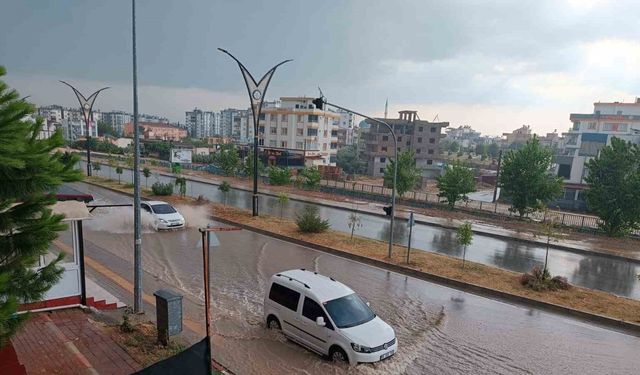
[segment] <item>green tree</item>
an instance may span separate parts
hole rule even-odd
[[[215,155],[214,159],[216,164],[223,172],[227,176],[235,176],[237,172],[240,162],[238,151],[234,143],[223,144]]]
[[[288,185],[291,181],[291,173],[288,168],[274,167],[270,167],[268,170],[269,180],[269,184],[274,185]]]
[[[342,169],[345,173],[350,174],[359,174],[364,172],[365,167],[365,163],[360,159],[357,147],[356,145],[349,145],[338,150],[336,158],[336,165]]]
[[[175,186],[178,190],[180,197],[185,197],[187,188],[186,187],[187,181],[185,177],[180,176],[175,179]]]
[[[122,167],[118,165],[115,170],[115,171],[118,176],[118,182],[120,185],[121,179],[121,174],[123,173],[123,169]]]
[[[452,152],[456,153],[460,151],[460,146],[458,142],[454,141],[453,141],[449,144],[449,148],[448,150]]]
[[[98,134],[99,136],[103,136],[110,135],[115,137],[117,135],[115,131],[110,124],[107,123],[102,121],[98,121]]]
[[[472,242],[473,233],[471,227],[471,223],[465,222],[457,229],[456,236],[457,243],[461,246],[463,246],[463,256],[462,269],[464,270],[466,258],[466,252],[467,248]]]
[[[296,222],[298,226],[300,231],[304,233],[319,233],[324,232],[330,228],[329,221],[321,218],[319,214],[319,210],[317,206],[308,205],[302,213],[297,216]]]
[[[611,236],[625,235],[640,227],[640,146],[629,143],[617,138],[613,138],[610,146],[603,147],[598,157],[589,160],[586,165],[588,172],[585,180],[589,186],[586,192],[586,198],[589,209],[599,216],[601,229]]]
[[[148,187],[148,179],[151,175],[151,172],[149,168],[145,167],[146,168],[143,168],[142,172],[145,178],[145,187]]]
[[[182,169],[182,166],[178,163],[173,163],[171,166],[171,172],[174,174],[180,174]]]
[[[318,168],[314,166],[315,167],[306,167],[301,170],[300,175],[303,181],[304,186],[308,188],[313,189],[319,186],[322,178],[322,176]]]
[[[475,154],[478,155],[482,155],[486,153],[487,151],[487,145],[479,143],[480,144],[476,144],[475,149]]]
[[[500,148],[498,144],[494,142],[487,147],[487,154],[493,158],[497,157],[499,153]]]
[[[362,226],[361,219],[360,215],[357,214],[357,212],[352,212],[349,214],[348,221],[348,225],[351,230],[351,234],[350,238],[352,241],[354,234],[356,228],[360,228]]]
[[[224,181],[219,185],[218,190],[222,192],[223,198],[223,205],[226,205],[227,201],[227,196],[228,194],[231,190],[231,186],[227,181]]]
[[[422,173],[421,169],[416,166],[415,155],[414,151],[407,151],[399,154],[398,158],[397,183],[396,191],[401,196],[413,189],[421,182]],[[384,173],[384,186],[388,188],[393,188],[393,180],[395,160],[390,159],[390,163],[387,166]]]
[[[440,192],[437,196],[446,198],[448,204],[451,209],[455,208],[455,203],[460,200],[467,200],[467,194],[471,192],[475,191],[475,182],[473,173],[467,165],[456,161],[447,168],[444,175],[437,178],[437,186]]]
[[[253,169],[254,165],[253,158],[253,152],[254,151],[250,150],[242,165],[242,169],[243,173],[247,176],[253,176]],[[260,159],[258,159],[258,174],[261,175],[265,170],[266,169],[264,165]]]
[[[55,149],[64,145],[62,133],[57,130],[49,139],[36,139],[42,127],[42,119],[32,122],[23,119],[36,112],[33,105],[21,99],[19,93],[0,80],[0,200],[0,347],[2,347],[28,317],[28,314],[16,314],[19,303],[39,301],[59,279],[62,271],[58,264],[64,257],[63,252],[53,261],[38,270],[34,269],[42,255],[46,254],[51,243],[66,226],[62,221],[63,215],[54,215],[51,210],[56,198],[49,193],[65,182],[82,180],[82,173],[74,168],[79,158],[73,156],[66,158]],[[0,78],[6,74],[5,68],[0,65]]]
[[[92,169],[97,172],[101,170],[101,165],[98,163],[94,162],[93,164],[92,162]]]
[[[279,205],[280,205],[280,218],[284,217],[283,216],[283,211],[284,207],[289,201],[289,197],[287,193],[283,192],[280,192],[277,197]]]
[[[562,191],[562,179],[553,175],[550,170],[553,154],[550,149],[540,145],[538,138],[534,136],[532,140],[528,141],[524,146],[517,150],[510,150],[503,158],[499,184],[505,197],[511,200],[512,206],[510,210],[518,213],[521,219],[527,214],[544,208],[548,202],[558,197]]]

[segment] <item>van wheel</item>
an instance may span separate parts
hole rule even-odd
[[[343,363],[348,362],[348,358],[345,352],[340,348],[335,346],[330,349],[329,357],[332,362]]]
[[[272,315],[270,315],[267,320],[267,327],[270,329],[274,329],[281,330],[281,326],[280,323],[277,318]]]

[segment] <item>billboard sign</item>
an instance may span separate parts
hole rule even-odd
[[[190,149],[171,149],[171,163],[175,163],[190,164],[192,163],[192,150]]]

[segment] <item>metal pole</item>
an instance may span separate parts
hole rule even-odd
[[[79,254],[79,262],[81,285],[81,304],[86,307],[86,277],[85,273],[84,252],[84,244],[83,229],[82,220],[78,220],[76,223],[77,235]]]
[[[258,184],[258,131],[259,117],[255,124],[254,129],[254,133],[253,166],[253,185],[252,208],[252,216],[259,216],[259,207]]]
[[[492,202],[496,202],[497,196],[497,192],[499,181],[501,164],[502,154],[502,150],[499,151],[499,156],[497,170],[496,181],[494,189],[493,200]]]
[[[209,259],[209,231],[201,228],[199,230],[202,235],[202,241],[203,245],[202,249],[203,253],[203,276],[205,307],[205,322],[207,345],[206,359],[207,363],[211,364],[211,334],[210,301],[210,282]]]
[[[138,116],[137,76],[136,45],[135,0],[132,0],[132,31],[133,53],[133,105],[134,117],[133,121],[134,131],[134,166],[133,170],[134,194],[134,282],[134,311],[139,314],[144,312],[142,296],[142,275],[141,252],[142,241],[141,232],[141,209],[139,161],[140,151],[139,137]]]
[[[87,161],[87,176],[91,176],[91,159],[90,146],[91,138],[89,126],[89,119],[85,119],[85,125],[87,134],[86,141]]]
[[[409,224],[409,234],[407,250],[407,256],[406,263],[409,264],[410,256],[411,244],[412,232],[414,220],[414,213],[412,212],[410,213]]]
[[[385,126],[388,128],[392,136],[394,143],[394,156],[395,160],[394,165],[394,173],[393,180],[391,210],[390,227],[390,231],[388,247],[388,256],[390,259],[392,254],[393,240],[394,218],[395,214],[396,188],[397,176],[398,154],[397,139],[394,131],[391,126],[387,123],[381,120],[373,118],[338,105],[327,102],[323,97],[323,102],[328,105],[332,106],[365,118],[372,121]],[[384,187],[381,192],[384,196]]]

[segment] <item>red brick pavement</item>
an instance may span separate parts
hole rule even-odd
[[[120,347],[97,323],[91,320],[91,314],[87,313],[80,309],[66,309],[50,312],[33,314],[29,320],[11,340],[16,351],[20,363],[25,366],[28,374],[130,374],[141,368],[125,350]]]

